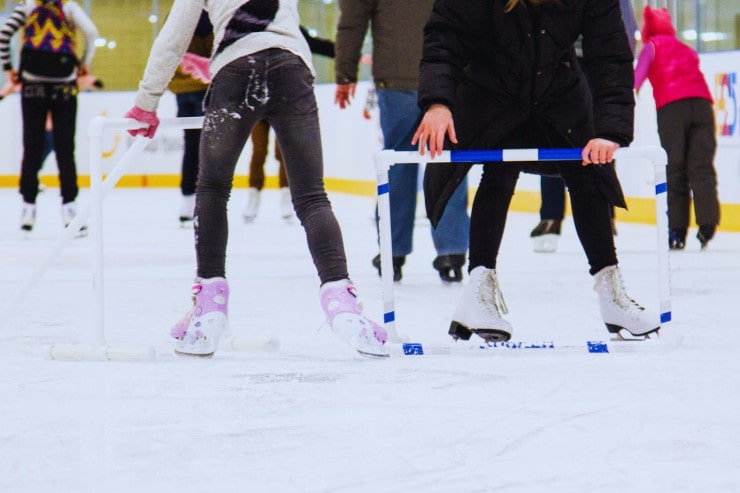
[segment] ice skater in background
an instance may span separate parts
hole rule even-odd
[[[36,218],[36,199],[39,192],[38,173],[42,166],[47,114],[51,114],[54,130],[53,136],[60,181],[62,223],[67,227],[76,216],[76,199],[79,192],[75,156],[75,143],[78,87],[77,78],[88,74],[95,49],[97,28],[77,1],[41,0],[22,3],[15,8],[0,30],[0,59],[9,81],[21,83],[21,106],[23,125],[23,156],[19,188],[23,201],[21,216],[21,230],[32,231]],[[10,42],[14,34],[22,28],[21,52],[17,71],[13,65],[10,55]],[[77,53],[76,38],[78,29],[84,36],[84,51]]]
[[[308,245],[320,282],[319,299],[332,331],[364,356],[387,357],[385,330],[364,315],[348,273],[342,234],[324,187],[320,129],[313,84],[314,74],[309,48],[299,29],[297,1],[265,2],[237,0],[175,0],[171,12],[153,45],[133,108],[125,115],[140,122],[143,127],[131,133],[153,137],[159,124],[156,112],[160,97],[181,60],[185,61],[204,78],[211,78],[200,145],[200,169],[197,183],[194,226],[197,269],[193,290],[194,306],[171,330],[177,340],[176,352],[183,355],[211,356],[217,348],[220,337],[226,328],[230,292],[225,268],[228,233],[227,210],[236,163],[253,127],[258,121],[268,120],[281,144],[296,215],[305,229]],[[192,55],[183,58],[201,12],[205,7],[208,11],[215,32],[214,51],[209,60]]]
[[[668,156],[667,185],[669,236],[669,248],[676,250],[684,249],[688,230],[692,197],[698,230],[697,237],[703,250],[713,237],[720,220],[720,207],[717,189],[717,179],[714,161],[716,149],[715,120],[711,93],[701,69],[698,54],[678,39],[669,13],[665,8],[655,9],[645,6],[642,33],[643,48],[640,53],[635,71],[635,89],[639,91],[646,78],[651,82],[657,111],[657,125],[661,144]]]
[[[339,0],[340,16],[337,27],[335,64],[336,80],[335,103],[343,109],[349,106],[355,95],[362,46],[368,31],[373,34],[372,70],[385,149],[400,151],[416,151],[410,142],[421,115],[417,102],[418,65],[421,54],[422,28],[429,16],[433,1]],[[394,281],[402,280],[402,267],[413,248],[413,239],[419,183],[419,163],[411,163],[391,167],[388,176]],[[431,234],[437,255],[432,263],[443,282],[460,282],[468,248],[470,221],[467,211],[467,180],[463,179],[451,199],[445,215],[432,229]],[[372,264],[380,271],[380,254],[372,258]]]
[[[625,330],[634,336],[643,336],[659,329],[659,318],[628,297],[620,274],[612,232],[610,210],[612,204],[625,208],[625,201],[614,167],[605,165],[612,162],[614,151],[632,141],[634,112],[632,53],[623,27],[618,0],[570,0],[565,10],[559,0],[520,0],[478,1],[437,0],[424,33],[424,49],[420,69],[419,102],[425,113],[413,140],[434,157],[442,151],[448,139],[459,149],[582,148],[582,165],[575,163],[484,163],[482,176],[473,204],[471,219],[469,282],[452,318],[449,331],[453,338],[469,339],[474,333],[488,340],[510,340],[513,326],[501,316],[508,311],[502,295],[496,268],[510,202],[521,171],[561,175],[569,190],[575,225],[593,275],[603,321],[612,334]],[[448,200],[472,165],[427,164],[425,184],[428,217],[435,223],[439,220]],[[584,61],[591,67],[590,87],[577,62],[573,45],[580,34],[583,38]]]
[[[53,123],[50,111],[47,115],[45,126],[45,135],[42,152],[40,173],[48,158],[54,150],[54,146]],[[94,89],[102,89],[104,85],[102,81],[87,73],[87,75],[77,77],[77,84],[80,91],[91,91]],[[22,84],[9,81],[0,90],[0,100],[20,90]],[[45,191],[45,187],[41,181],[39,176],[39,192]],[[84,235],[86,232],[84,225],[79,235]]]

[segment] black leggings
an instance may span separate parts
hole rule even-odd
[[[561,175],[569,191],[574,222],[577,233],[587,257],[592,275],[605,267],[618,264],[611,225],[611,203],[599,189],[593,165],[583,166],[579,161],[537,165],[536,172]],[[528,165],[505,163],[486,163],[483,168],[483,174],[474,201],[471,216],[470,255],[469,270],[479,266],[495,268],[505,226],[508,210],[520,172],[532,168]],[[569,147],[565,142],[551,136],[545,137],[540,129],[527,126],[504,139],[499,147],[506,148]],[[546,141],[545,145],[538,144]]]

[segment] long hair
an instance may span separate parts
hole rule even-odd
[[[532,4],[537,5],[549,3],[560,5],[563,2],[560,0],[507,0],[505,11],[507,13],[511,12],[515,8],[517,4],[527,1]]]

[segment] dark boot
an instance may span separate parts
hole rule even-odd
[[[669,232],[669,248],[672,250],[681,250],[685,248],[686,237],[687,233],[687,229],[683,228],[678,228],[676,229],[671,229]]]
[[[713,237],[716,231],[716,225],[701,225],[698,232],[696,237],[700,241],[702,249],[706,248],[708,243]]]
[[[394,274],[393,278],[394,282],[399,282],[402,278],[402,267],[405,262],[405,256],[400,256],[392,258],[393,264]],[[380,253],[372,259],[372,264],[378,271],[379,275],[382,275],[381,268],[381,264]]]
[[[450,254],[448,255],[441,255],[435,258],[433,262],[433,267],[439,271],[439,275],[443,282],[462,282],[462,268],[465,263],[465,254]]]

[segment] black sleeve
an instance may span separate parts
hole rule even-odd
[[[330,40],[322,38],[311,36],[309,32],[302,26],[300,26],[300,30],[307,42],[312,53],[325,56],[333,59],[335,55],[334,42]]]
[[[634,59],[625,30],[618,0],[590,0],[587,4],[581,30],[583,34],[583,58],[588,70],[589,83],[593,98],[594,127],[596,136],[610,139],[625,147],[633,140],[634,112],[634,74],[633,63]]]
[[[472,47],[472,41],[476,36],[478,25],[486,17],[485,2],[473,0],[436,0],[429,20],[424,29],[423,55],[420,63],[419,98],[419,105],[424,112],[431,104],[440,103],[452,109],[455,103],[457,87],[463,76],[463,72],[469,61]]]

